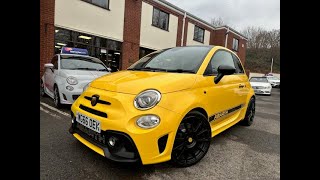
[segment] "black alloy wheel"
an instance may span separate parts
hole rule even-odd
[[[195,164],[201,160],[205,155],[209,149],[211,138],[211,128],[209,123],[206,117],[201,113],[197,111],[192,111],[186,115],[180,124],[177,131],[172,152],[171,156],[171,160],[174,165],[181,167],[187,167]]]
[[[255,111],[255,98],[251,98],[249,102],[245,117],[241,122],[242,125],[248,126],[252,125],[253,121],[254,121]]]

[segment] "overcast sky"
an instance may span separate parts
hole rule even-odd
[[[211,18],[216,17],[216,18],[221,17],[225,24],[229,25],[239,31],[243,29],[248,26],[257,26],[267,29],[265,30],[280,29],[280,0],[166,0],[169,2],[204,20],[210,22]]]

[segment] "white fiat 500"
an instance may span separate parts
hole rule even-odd
[[[262,94],[271,95],[272,86],[271,85],[268,81],[267,77],[251,77],[250,79],[250,83],[252,87],[254,90],[255,94]]]
[[[63,104],[72,104],[80,95],[83,91],[83,88],[93,80],[103,75],[110,73],[108,69],[103,63],[102,61],[96,58],[88,56],[88,52],[86,49],[63,47],[60,54],[56,54],[52,59],[51,63],[45,64],[45,71],[40,81],[40,92],[41,96],[47,95],[54,99],[54,103],[56,107],[60,107],[62,103]]]

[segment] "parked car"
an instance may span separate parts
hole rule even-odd
[[[271,87],[279,87],[280,89],[280,79],[274,76],[265,76],[270,84],[273,86]]]
[[[52,98],[53,98],[55,106],[59,107],[63,104],[72,104],[80,95],[83,91],[83,87],[90,83],[94,79],[106,74],[110,73],[109,71],[103,63],[103,62],[96,58],[88,56],[88,51],[85,49],[73,48],[65,47],[61,49],[61,54],[57,54],[52,58],[51,63],[44,64],[45,71],[40,81],[40,92],[41,96],[47,95]]]
[[[250,79],[250,83],[252,87],[254,90],[255,94],[262,94],[271,95],[272,87],[270,83],[268,81],[267,77],[251,77]]]
[[[111,160],[122,162],[142,162],[142,164],[153,164],[171,160],[175,165],[184,167],[193,165],[201,160],[209,149],[211,138],[239,122],[249,127],[253,122],[255,111],[255,96],[254,91],[251,87],[242,65],[237,55],[228,49],[220,46],[188,46],[186,47],[176,47],[154,52],[144,57],[132,65],[126,70],[113,73],[96,79],[89,84],[86,89],[71,107],[72,124],[69,131],[74,137],[97,153]]]

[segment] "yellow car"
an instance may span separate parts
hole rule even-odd
[[[154,52],[144,57],[132,65],[126,70],[108,74],[96,79],[86,86],[80,97],[71,106],[72,125],[69,131],[78,140],[99,154],[111,160],[122,162],[140,162],[144,164],[153,164],[171,160],[175,165],[184,167],[193,165],[201,160],[209,149],[211,138],[239,122],[248,126],[252,124],[255,112],[255,95],[237,55],[222,46],[188,46],[184,47],[175,47]]]

